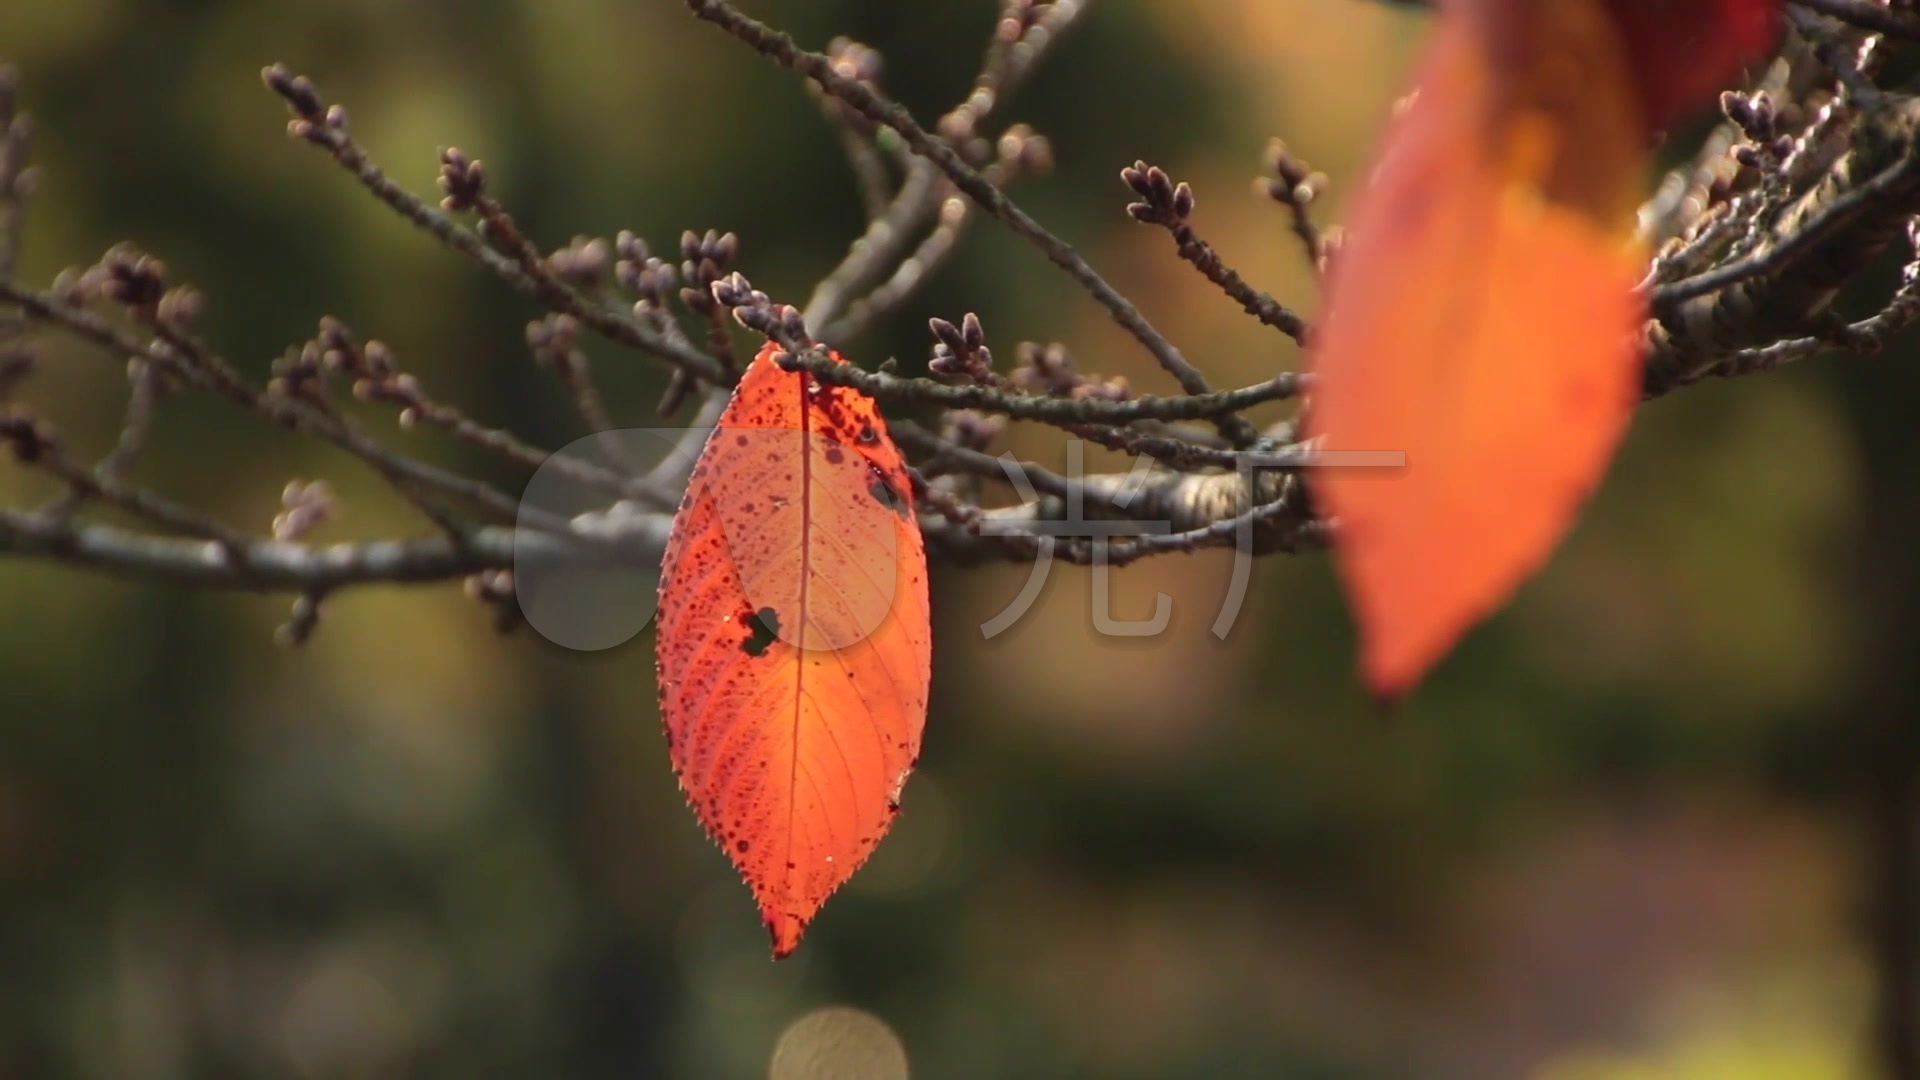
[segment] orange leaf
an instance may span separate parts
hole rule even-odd
[[[898,812],[901,788],[919,753],[930,679],[930,629],[924,549],[905,463],[870,398],[779,368],[770,342],[750,365],[699,458],[673,528],[662,566],[657,653],[662,709],[675,771],[693,809],[754,891],[778,958],[792,953],[819,907],[867,858]]]
[[[1374,181],[1360,196],[1347,243],[1337,257],[1325,316],[1312,353],[1317,379],[1307,424],[1325,450],[1405,452],[1402,469],[1325,468],[1309,477],[1316,497],[1337,522],[1335,555],[1362,632],[1362,673],[1376,695],[1395,698],[1410,689],[1467,628],[1499,606],[1550,554],[1599,480],[1629,420],[1640,386],[1636,335],[1644,309],[1634,290],[1640,262],[1629,238],[1646,159],[1638,100],[1615,30],[1599,0],[1464,0],[1444,10],[1415,97],[1391,126]]]

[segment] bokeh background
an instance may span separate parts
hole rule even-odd
[[[43,564],[0,564],[0,1077],[853,1077],[852,1053],[919,1077],[1805,1078],[1872,1076],[1876,1010],[1917,978],[1892,947],[1913,915],[1920,431],[1910,420],[1920,375],[1907,344],[1876,360],[1830,358],[1778,374],[1695,388],[1646,408],[1595,506],[1549,568],[1392,716],[1372,709],[1351,678],[1352,633],[1324,557],[1262,562],[1243,618],[1224,643],[1209,633],[1230,569],[1224,557],[1164,558],[1116,575],[1115,615],[1142,619],[1168,593],[1173,625],[1148,641],[1096,636],[1086,572],[1058,567],[1037,610],[990,642],[977,629],[1020,591],[1022,568],[938,571],[934,714],[899,825],[790,961],[773,964],[749,897],[676,794],[654,705],[651,632],[604,654],[571,653],[526,634],[502,636],[457,588],[362,590],[336,598],[308,647],[275,646],[287,601],[102,579]],[[430,192],[440,145],[479,155],[522,224],[547,243],[630,228],[669,249],[683,228],[736,230],[754,284],[796,302],[860,229],[860,207],[834,132],[797,82],[667,0],[10,1],[0,5],[0,55],[20,67],[44,169],[22,273],[35,282],[130,238],[210,294],[205,334],[253,373],[330,313],[391,344],[436,393],[552,446],[582,434],[521,341],[533,307],[377,206],[319,154],[288,139],[259,67],[284,60],[349,109],[357,136],[403,184]],[[1316,298],[1281,211],[1248,191],[1270,134],[1333,176],[1335,217],[1424,33],[1420,15],[1363,0],[1101,0],[1007,113],[1052,137],[1058,168],[1018,192],[1224,384],[1239,385],[1300,359],[1174,259],[1163,234],[1130,224],[1116,170],[1142,156],[1196,185],[1199,229],[1257,283],[1308,309]],[[356,463],[207,402],[171,400],[140,479],[264,529],[289,478],[327,478],[344,509],[320,540],[423,531]],[[986,223],[918,299],[852,351],[862,359],[925,357],[924,317],[978,311],[1003,352],[1018,338],[1068,341],[1084,365],[1160,386],[1145,357],[1032,249]],[[929,118],[965,93],[996,12],[993,1],[755,0],[749,8],[816,47],[845,32],[883,50],[886,86]],[[109,446],[126,386],[119,360],[59,345],[27,394],[83,449]],[[596,367],[623,421],[648,423],[661,373],[634,356],[595,347]],[[493,471],[432,436],[384,429],[428,460]],[[34,478],[0,468],[0,494],[37,498]],[[1009,445],[1058,462],[1045,433],[1018,433]]]

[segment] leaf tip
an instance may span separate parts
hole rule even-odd
[[[1359,674],[1367,693],[1383,714],[1394,711],[1417,687],[1472,623],[1491,611],[1491,604],[1483,610],[1476,608],[1472,613],[1391,608],[1379,611],[1375,617],[1363,619]]]
[[[764,920],[772,942],[772,957],[776,962],[790,957],[798,948],[804,936],[808,923],[799,917],[782,913],[767,913]]]
[[[1369,679],[1367,694],[1372,713],[1377,721],[1383,725],[1394,723],[1403,712],[1404,704],[1417,685],[1412,683],[1383,686]]]

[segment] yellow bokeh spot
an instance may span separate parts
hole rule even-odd
[[[1855,1064],[1848,1041],[1818,1033],[1783,1033],[1769,1037],[1745,1031],[1724,1032],[1688,1040],[1671,1047],[1639,1053],[1583,1052],[1557,1060],[1536,1074],[1536,1080],[1860,1080],[1864,1075]]]
[[[907,1080],[909,1073],[905,1048],[887,1023],[873,1014],[851,1007],[838,1006],[815,1010],[792,1024],[778,1037],[769,1071],[769,1080]]]

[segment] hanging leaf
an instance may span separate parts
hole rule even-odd
[[[1649,130],[1656,132],[1697,109],[1735,81],[1742,67],[1774,50],[1780,32],[1782,0],[1693,0],[1683,5],[1667,0],[1605,0],[1621,34]]]
[[[1337,520],[1337,561],[1361,628],[1363,677],[1376,695],[1392,698],[1407,692],[1468,627],[1499,605],[1546,559],[1603,473],[1637,400],[1639,366],[1634,336],[1643,312],[1634,290],[1641,260],[1629,237],[1646,161],[1643,118],[1622,42],[1600,0],[1463,0],[1444,9],[1414,97],[1390,127],[1374,180],[1360,196],[1312,353],[1317,380],[1308,423],[1328,451],[1404,451],[1403,469],[1327,468],[1309,478],[1318,501]]]
[[[793,952],[820,906],[869,856],[899,810],[901,789],[919,753],[930,682],[930,629],[924,549],[906,465],[870,398],[778,367],[779,347],[769,343],[749,367],[693,470],[663,561],[656,652],[663,716],[679,783],[704,826],[742,874],[758,902],[778,959]]]

